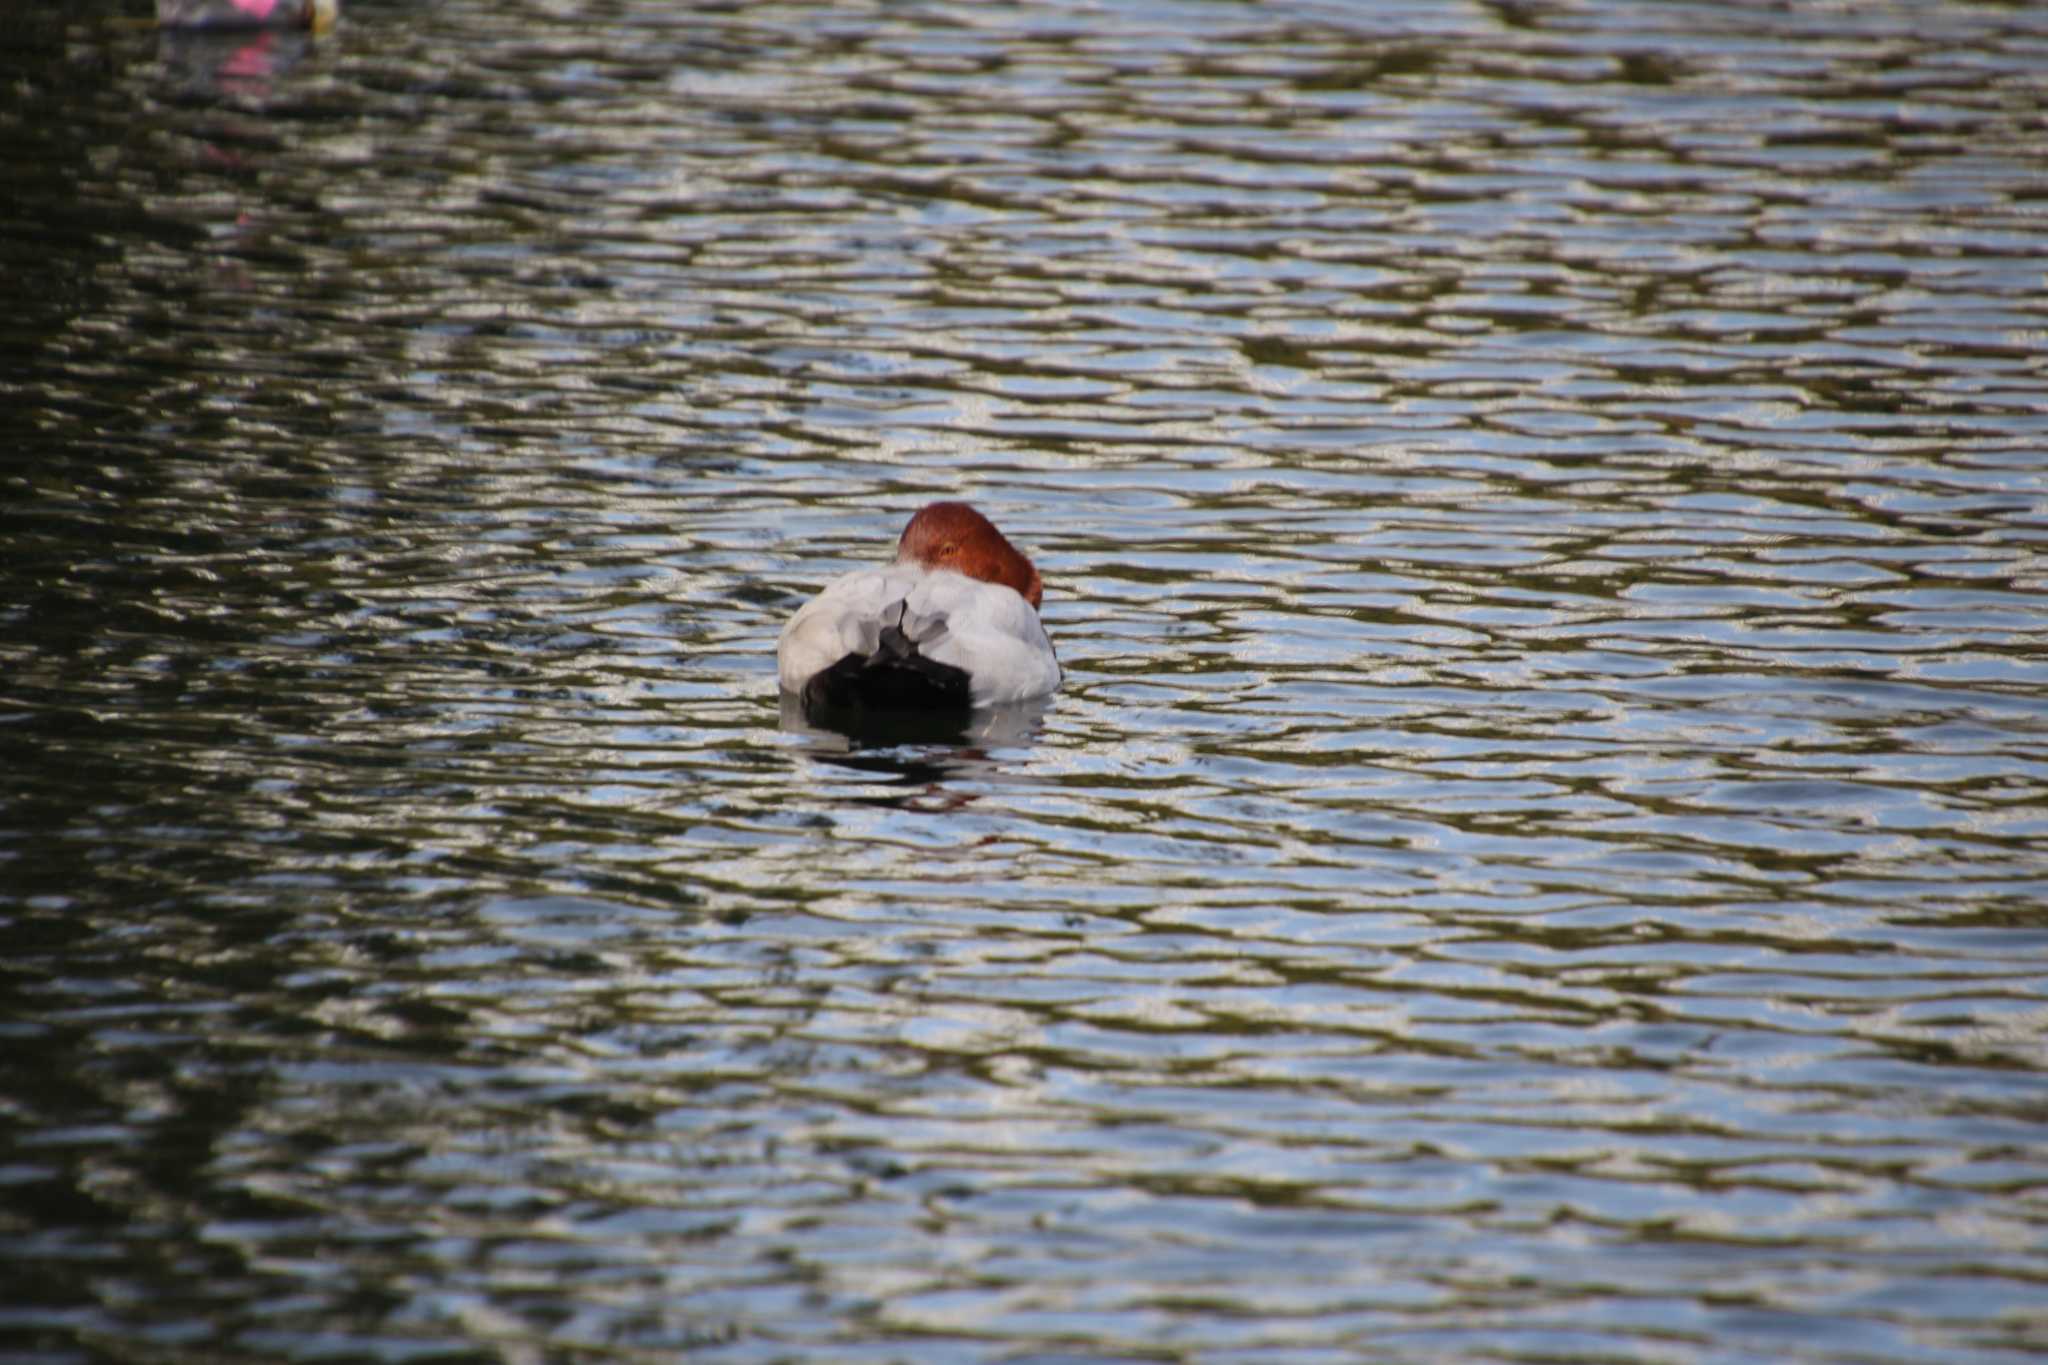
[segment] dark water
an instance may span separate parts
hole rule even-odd
[[[0,1354],[11,1360],[2012,1361],[2048,1345],[2048,12],[2025,5],[481,4],[431,6],[358,4],[322,39],[172,41],[113,7],[17,12],[0,64]],[[1068,685],[1046,708],[959,743],[861,747],[784,722],[773,687],[774,632],[828,574],[881,554],[912,507],[970,496],[1038,557]]]

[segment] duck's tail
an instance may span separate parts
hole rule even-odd
[[[877,620],[872,640],[863,639],[863,650],[851,652],[814,676],[803,687],[802,700],[806,710],[836,712],[965,712],[971,705],[970,678],[963,669],[931,659],[926,652],[946,636],[947,620],[943,614],[916,616],[909,614],[907,600],[900,600],[885,609]]]

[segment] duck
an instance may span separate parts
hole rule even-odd
[[[777,650],[780,688],[799,697],[806,713],[966,712],[1044,697],[1058,688],[1063,674],[1040,617],[1043,583],[1037,568],[983,514],[964,501],[938,501],[920,508],[903,528],[892,563],[850,571],[827,585],[791,617],[781,633]]]

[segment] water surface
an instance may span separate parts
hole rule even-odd
[[[169,39],[110,5],[23,19],[0,64],[0,488],[0,1350],[39,1359],[2006,1361],[2048,1346],[2048,364],[2042,183],[2048,20],[2026,7],[1194,4],[561,6],[358,4],[321,39]],[[967,496],[1037,556],[1068,683],[1046,707],[954,743],[861,745],[784,716],[771,660],[779,623],[830,575],[884,554],[910,510]]]

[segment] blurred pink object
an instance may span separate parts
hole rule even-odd
[[[248,28],[252,27],[299,28],[321,31],[331,26],[338,15],[339,0],[157,0],[157,22],[161,28]]]

